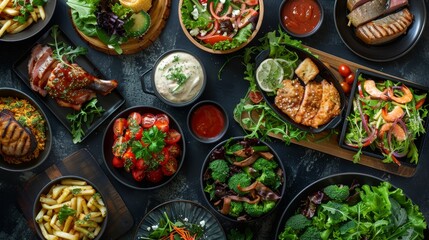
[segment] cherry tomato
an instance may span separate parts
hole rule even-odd
[[[154,114],[150,113],[144,113],[142,116],[142,121],[141,123],[144,128],[151,128],[154,124],[156,120],[156,118]]]
[[[130,128],[127,129],[125,134],[125,138],[127,141],[131,139],[141,140],[141,139],[143,135],[143,128],[139,126],[134,127]]]
[[[126,142],[125,137],[119,136],[114,142],[112,147],[112,151],[113,155],[117,157],[121,157],[125,152],[127,149],[127,140]]]
[[[170,176],[174,174],[177,170],[178,166],[178,163],[176,158],[170,156],[170,157],[163,162],[161,167],[162,171],[165,176]]]
[[[199,0],[200,3],[203,4],[207,3],[207,0]]]
[[[165,143],[170,144],[176,143],[181,139],[181,135],[176,129],[172,129],[170,128],[167,132],[165,139],[164,138]]]
[[[349,84],[346,82],[344,81],[340,83],[341,86],[345,94],[349,94],[351,90],[351,88]]]
[[[169,117],[165,114],[158,114],[154,117],[156,117],[155,123],[154,124],[159,130],[163,132],[167,132],[169,129]]]
[[[220,35],[210,35],[212,36],[205,37],[203,40],[204,42],[208,44],[213,45],[218,42],[227,40],[230,41],[232,40],[232,38],[228,36]]]
[[[346,82],[351,86],[353,85],[355,77],[355,74],[354,73],[350,73],[345,79]]]
[[[124,118],[119,118],[115,120],[113,127],[113,132],[115,137],[123,136],[125,130],[127,126],[127,120]]]
[[[259,1],[257,0],[245,0],[246,5],[250,6],[254,6],[258,5]]]
[[[114,156],[112,160],[112,165],[116,168],[122,168],[124,165],[123,166],[124,162],[121,158]]]
[[[142,117],[140,113],[136,112],[132,112],[128,117],[127,119],[128,123],[128,125],[133,125],[131,126],[140,125],[141,121],[142,121]]]
[[[179,157],[181,153],[181,149],[179,145],[176,143],[172,144],[167,146],[167,147],[170,157],[174,157],[175,158]]]
[[[128,148],[122,157],[124,160],[124,166],[125,170],[129,172],[131,170],[135,168],[136,161],[135,154],[133,153],[131,148]]]
[[[147,172],[146,176],[147,180],[153,183],[157,183],[161,181],[162,181],[163,177],[164,176],[161,168],[158,168],[158,169],[150,171]]]
[[[169,158],[169,152],[167,147],[164,147],[161,151],[161,152],[156,153],[152,154],[153,159],[157,161],[158,163],[162,163],[164,160]]]
[[[258,91],[250,91],[249,93],[249,97],[252,102],[256,104],[261,102],[263,99],[263,98],[262,94]]]
[[[338,67],[338,71],[342,77],[346,78],[351,72],[350,68],[346,64],[342,64]]]
[[[146,166],[144,159],[136,159],[136,163],[135,165],[136,169],[143,170],[145,170],[147,168],[147,164]]]
[[[137,169],[133,169],[132,171],[132,175],[135,180],[139,182],[143,180],[145,175],[145,174],[144,170]]]

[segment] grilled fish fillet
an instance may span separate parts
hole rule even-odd
[[[302,100],[304,96],[304,86],[302,86],[298,79],[294,80],[282,80],[283,87],[278,89],[277,94],[275,98],[275,105],[293,120],[300,107]]]
[[[311,125],[311,120],[315,115],[318,111],[320,107],[323,91],[322,85],[320,83],[312,81],[313,82],[310,82],[306,85],[305,90],[304,97],[300,107],[294,119],[297,123],[300,123],[304,125],[309,126]]]
[[[385,13],[387,5],[388,0],[372,0],[358,7],[348,14],[347,17],[352,25],[355,27],[357,27],[378,17]]]
[[[0,113],[0,154],[4,156],[11,157],[23,157],[27,155],[32,153],[35,149],[37,144],[35,137],[28,128],[24,128],[19,122],[14,119],[13,113],[8,110],[2,110]]]
[[[360,6],[369,1],[370,0],[347,0],[347,8],[348,8],[350,12],[351,11]]]
[[[320,103],[320,107],[318,111],[310,122],[310,127],[317,128],[322,125],[326,124],[328,122],[334,117],[340,114],[340,109],[341,103],[339,94],[336,88],[330,83],[325,80],[321,82],[323,90],[322,98]]]
[[[413,20],[413,16],[410,11],[406,7],[400,11],[389,15],[380,19],[372,21],[359,27],[355,29],[357,37],[367,44],[375,45],[385,43],[392,40],[405,33],[408,28],[411,24]]]

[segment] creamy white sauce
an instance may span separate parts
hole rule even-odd
[[[154,77],[155,87],[159,94],[167,100],[174,103],[182,103],[187,102],[195,98],[195,97],[202,89],[204,81],[205,81],[202,66],[196,58],[190,54],[183,52],[174,52],[167,55],[162,59],[159,62],[156,67]]]

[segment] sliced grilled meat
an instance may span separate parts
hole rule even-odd
[[[349,11],[351,11],[360,6],[364,4],[369,1],[371,0],[347,0],[347,7]]]
[[[372,0],[358,7],[352,11],[347,15],[347,19],[348,18],[350,23],[355,27],[357,27],[378,17],[384,14],[387,8],[387,6],[388,0]]]
[[[35,149],[37,145],[36,139],[32,132],[27,128],[23,127],[19,122],[15,120],[13,113],[8,110],[2,110],[0,113],[0,154],[7,157],[23,157],[27,155],[32,153]]]
[[[29,77],[31,88],[35,91],[39,93],[43,96],[46,96],[46,91],[44,88],[46,85],[47,75],[49,74],[52,65],[57,62],[52,57],[52,48],[38,44],[32,50],[31,58],[28,64]]]
[[[388,42],[396,38],[401,35],[406,33],[406,31],[411,24],[413,20],[413,16],[409,10],[406,8],[398,12],[389,15],[380,19],[375,20],[356,28],[356,34],[359,39],[368,44],[374,45],[381,44]]]
[[[318,111],[320,107],[323,91],[323,89],[321,83],[320,83],[312,81],[306,85],[305,90],[304,97],[298,112],[295,116],[294,120],[298,123],[300,123],[304,125],[309,126],[311,125],[311,120],[315,115]]]
[[[388,14],[393,12],[403,7],[408,5],[408,0],[389,0],[387,8],[384,13],[384,14]]]
[[[319,110],[318,111],[310,122],[310,126],[314,128],[318,128],[320,126],[325,124],[340,113],[340,109],[341,103],[339,94],[336,88],[330,83],[325,80],[321,82],[323,88],[323,92]]]
[[[275,105],[280,109],[293,120],[300,107],[302,100],[304,96],[304,86],[301,85],[300,81],[296,79],[297,80],[283,80],[282,84],[284,84],[282,88],[278,89],[277,94],[275,98]]]

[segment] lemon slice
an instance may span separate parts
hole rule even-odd
[[[284,71],[282,67],[275,59],[269,58],[265,60],[258,66],[258,67],[256,71],[256,79],[261,89],[267,92],[272,92],[276,90],[280,84],[283,79],[284,73]]]
[[[120,4],[133,10],[133,12],[138,13],[136,12],[144,11],[146,12],[151,8],[152,4],[152,0],[119,0]]]
[[[284,59],[279,58],[275,58],[276,62],[280,64],[280,65],[283,69],[284,73],[283,74],[283,79],[290,79],[292,78],[294,74],[294,70],[292,64],[288,61]]]

